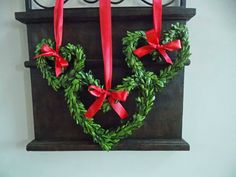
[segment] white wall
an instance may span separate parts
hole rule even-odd
[[[72,152],[25,152],[25,146],[33,137],[32,107],[31,100],[29,70],[23,67],[23,63],[27,58],[27,46],[26,27],[14,20],[14,11],[24,11],[24,4],[22,0],[2,0],[0,4],[0,53],[1,57],[0,70],[0,177],[70,177],[74,176],[87,177],[189,177],[236,177],[236,113],[235,109],[236,69],[235,45],[236,37],[236,0],[219,1],[211,0],[200,1],[196,0],[189,0],[188,6],[197,8],[198,15],[188,23],[191,36],[192,52],[192,65],[186,71],[183,137],[191,144],[191,152],[185,152]]]

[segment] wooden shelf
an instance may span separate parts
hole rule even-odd
[[[131,151],[131,150],[140,151],[173,151],[171,150],[180,151],[187,151],[191,150],[189,145],[186,141],[182,139],[166,140],[162,139],[152,140],[140,140],[130,139],[128,140],[124,140],[115,147],[112,151],[126,150]],[[90,141],[77,142],[75,141],[41,141],[33,140],[32,142],[27,145],[27,150],[30,151],[75,151],[79,150],[83,151],[94,150],[102,150],[99,146],[95,144]]]

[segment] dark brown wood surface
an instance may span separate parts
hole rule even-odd
[[[32,11],[16,13],[16,19],[27,24],[28,40],[30,62],[25,64],[31,68],[32,95],[34,120],[35,140],[27,146],[27,150],[100,150],[99,145],[93,144],[90,137],[84,133],[81,127],[76,125],[71,115],[69,114],[62,90],[58,92],[54,92],[51,88],[47,86],[47,81],[43,79],[41,73],[36,69],[33,61],[35,46],[43,38],[53,38],[52,10],[32,10]],[[138,130],[130,137],[122,141],[116,148],[116,150],[188,150],[189,146],[182,138],[183,89],[184,83],[184,72],[182,72],[171,82],[170,82],[163,92],[157,95],[157,100],[152,110],[149,114],[143,127]],[[92,70],[96,77],[103,81],[103,70],[100,37],[98,11],[96,8],[90,9],[69,9],[65,10],[65,20],[63,41],[65,45],[69,42],[75,44],[80,43],[83,47],[87,56],[86,69]],[[122,45],[121,38],[125,36],[127,31],[146,30],[152,27],[152,8],[113,8],[113,46],[114,56],[113,87],[121,82],[122,78],[131,74],[131,70],[126,65],[122,51]],[[165,31],[173,24],[177,22],[184,23],[195,15],[195,9],[189,9],[178,7],[169,7],[164,9],[164,18],[163,27]],[[100,112],[96,115],[95,121],[100,123],[103,127],[107,128],[111,127],[115,128],[121,124],[117,115],[112,110],[108,113],[104,114]],[[130,94],[128,101],[124,105],[131,115],[135,110],[135,105],[134,100],[137,94],[136,92]],[[154,63],[150,60],[143,61],[147,68],[157,73],[164,65]],[[94,97],[89,95],[85,87],[81,94],[87,108],[94,100]]]

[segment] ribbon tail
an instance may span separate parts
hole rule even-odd
[[[104,95],[103,95],[95,100],[95,101],[89,108],[85,114],[85,117],[89,119],[93,118],[95,115],[100,109],[101,108],[104,101],[106,97],[105,93]]]
[[[128,114],[124,107],[122,106],[120,102],[115,102],[117,101],[112,98],[110,98],[108,99],[111,106],[114,110],[119,116],[121,119],[124,119],[128,117]]]
[[[161,54],[167,63],[172,64],[173,64],[172,60],[171,59],[165,50],[161,49],[159,49],[160,54]]]
[[[148,45],[144,46],[133,51],[133,52],[136,56],[140,58],[150,53],[155,50],[152,46]]]
[[[59,76],[62,72],[62,65],[61,67],[60,63],[56,62],[55,65],[55,71],[56,77],[60,77]]]
[[[60,59],[60,64],[62,67],[66,67],[70,65],[69,64],[68,61],[63,58]]]

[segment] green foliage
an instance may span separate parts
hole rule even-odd
[[[88,134],[92,137],[93,141],[99,144],[103,150],[110,150],[121,140],[131,135],[134,131],[142,126],[145,119],[152,108],[155,100],[155,95],[164,88],[169,81],[181,70],[183,69],[190,55],[190,49],[188,41],[188,33],[186,27],[180,24],[172,25],[170,30],[164,34],[163,44],[179,38],[182,42],[182,48],[178,54],[176,60],[173,65],[170,65],[161,71],[158,76],[152,72],[146,71],[142,62],[133,54],[133,50],[135,50],[138,44],[140,39],[146,40],[144,31],[140,31],[132,33],[128,32],[127,37],[123,38],[124,52],[126,56],[127,65],[131,68],[134,74],[123,79],[122,83],[113,90],[126,90],[130,92],[136,90],[138,91],[138,96],[135,101],[137,110],[131,119],[116,129],[104,129],[92,119],[85,118],[86,109],[83,103],[82,103],[78,94],[83,86],[96,85],[100,87],[103,87],[98,80],[94,78],[92,72],[83,72],[85,57],[83,50],[79,45],[75,46],[71,44],[61,48],[61,55],[69,61],[74,63],[73,68],[67,71],[67,68],[59,78],[54,77],[54,68],[48,64],[48,61],[53,61],[53,57],[42,57],[36,60],[37,66],[42,73],[44,78],[48,80],[48,83],[55,91],[62,87],[65,92],[65,98],[70,112],[77,124],[83,127],[84,132]],[[36,55],[39,55],[41,46],[45,43],[53,47],[55,47],[51,40],[43,40],[36,48]],[[111,108],[107,101],[105,101],[101,109],[104,112],[108,112]],[[152,56],[158,56],[157,52],[153,52]]]
[[[73,69],[69,70],[68,72],[66,68],[63,75],[62,73],[58,79],[55,75],[54,70],[54,58],[52,57],[41,57],[36,59],[36,65],[40,70],[43,75],[43,78],[47,79],[48,83],[49,87],[50,86],[56,91],[62,87],[66,87],[67,84],[69,84],[69,80],[73,79],[77,71],[79,71],[83,69],[85,65],[85,55],[81,46],[80,45],[74,46],[75,45],[68,43],[65,47],[61,47],[60,50],[61,55],[69,62]],[[36,47],[35,54],[36,56],[40,54],[41,54],[41,48],[43,44],[48,44],[51,48],[55,48],[55,44],[49,39],[43,39]],[[52,65],[48,64],[51,60]]]

